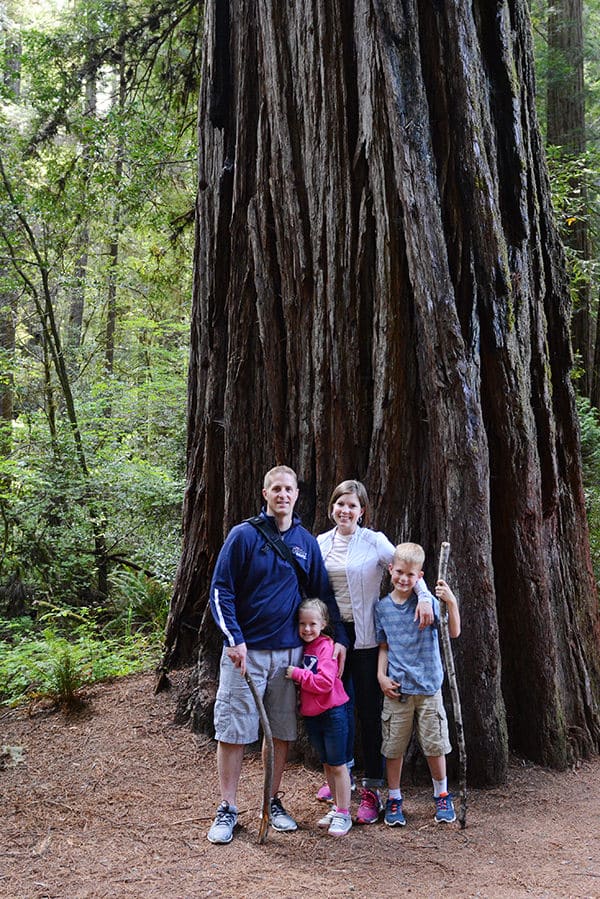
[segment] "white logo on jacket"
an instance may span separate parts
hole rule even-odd
[[[317,673],[317,667],[318,657],[315,655],[311,655],[305,654],[303,658],[303,668],[310,670],[314,673]]]

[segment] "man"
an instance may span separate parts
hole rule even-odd
[[[220,677],[215,709],[215,728],[217,742],[217,763],[222,801],[207,837],[212,843],[230,843],[237,820],[236,794],[242,767],[244,746],[258,739],[259,719],[253,698],[244,677],[247,670],[263,699],[271,725],[274,747],[273,793],[271,801],[271,826],[282,832],[296,831],[298,825],[283,807],[278,793],[290,743],[296,739],[296,696],[294,683],[285,677],[287,667],[299,665],[302,653],[296,614],[302,596],[299,578],[307,595],[321,598],[327,604],[336,639],[336,656],[342,673],[347,640],[316,539],[302,525],[294,510],[299,491],[295,472],[287,466],[276,466],[265,475],[262,493],[265,502],[258,527],[250,520],[234,527],[229,534],[217,559],[210,590],[211,611],[224,636],[225,643],[221,659]],[[291,552],[290,560],[283,558],[259,527],[267,528],[272,541],[281,539]]]

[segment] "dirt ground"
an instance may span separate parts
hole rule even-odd
[[[380,824],[353,828],[345,838],[333,839],[314,825],[324,808],[313,796],[323,780],[318,771],[292,764],[284,779],[285,805],[299,821],[299,831],[290,835],[271,832],[265,845],[256,843],[263,774],[257,755],[246,758],[239,799],[241,824],[231,845],[213,846],[205,837],[218,800],[213,742],[173,723],[174,693],[152,695],[153,679],[146,674],[95,687],[86,710],[71,718],[43,709],[0,711],[0,821],[0,896],[15,899],[127,897],[192,899],[199,897],[303,899],[307,896],[337,897],[600,897],[600,863],[598,791],[600,759],[583,763],[576,770],[560,773],[514,763],[506,786],[488,791],[469,791],[466,829],[434,824],[430,790],[404,783],[407,826],[401,830]]]

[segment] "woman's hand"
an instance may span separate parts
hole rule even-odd
[[[419,630],[424,629],[424,628],[433,624],[434,618],[432,603],[429,600],[419,599],[415,613],[414,620],[419,622]]]
[[[346,655],[346,648],[343,644],[335,643],[333,653],[333,659],[337,659],[338,663],[338,677],[342,677],[345,665]]]

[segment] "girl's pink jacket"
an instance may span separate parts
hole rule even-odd
[[[294,667],[291,678],[300,685],[300,711],[303,716],[315,716],[331,708],[342,705],[347,702],[349,698],[338,675],[338,661],[333,659],[334,641],[330,638],[322,634],[317,639],[304,645],[303,667]]]

